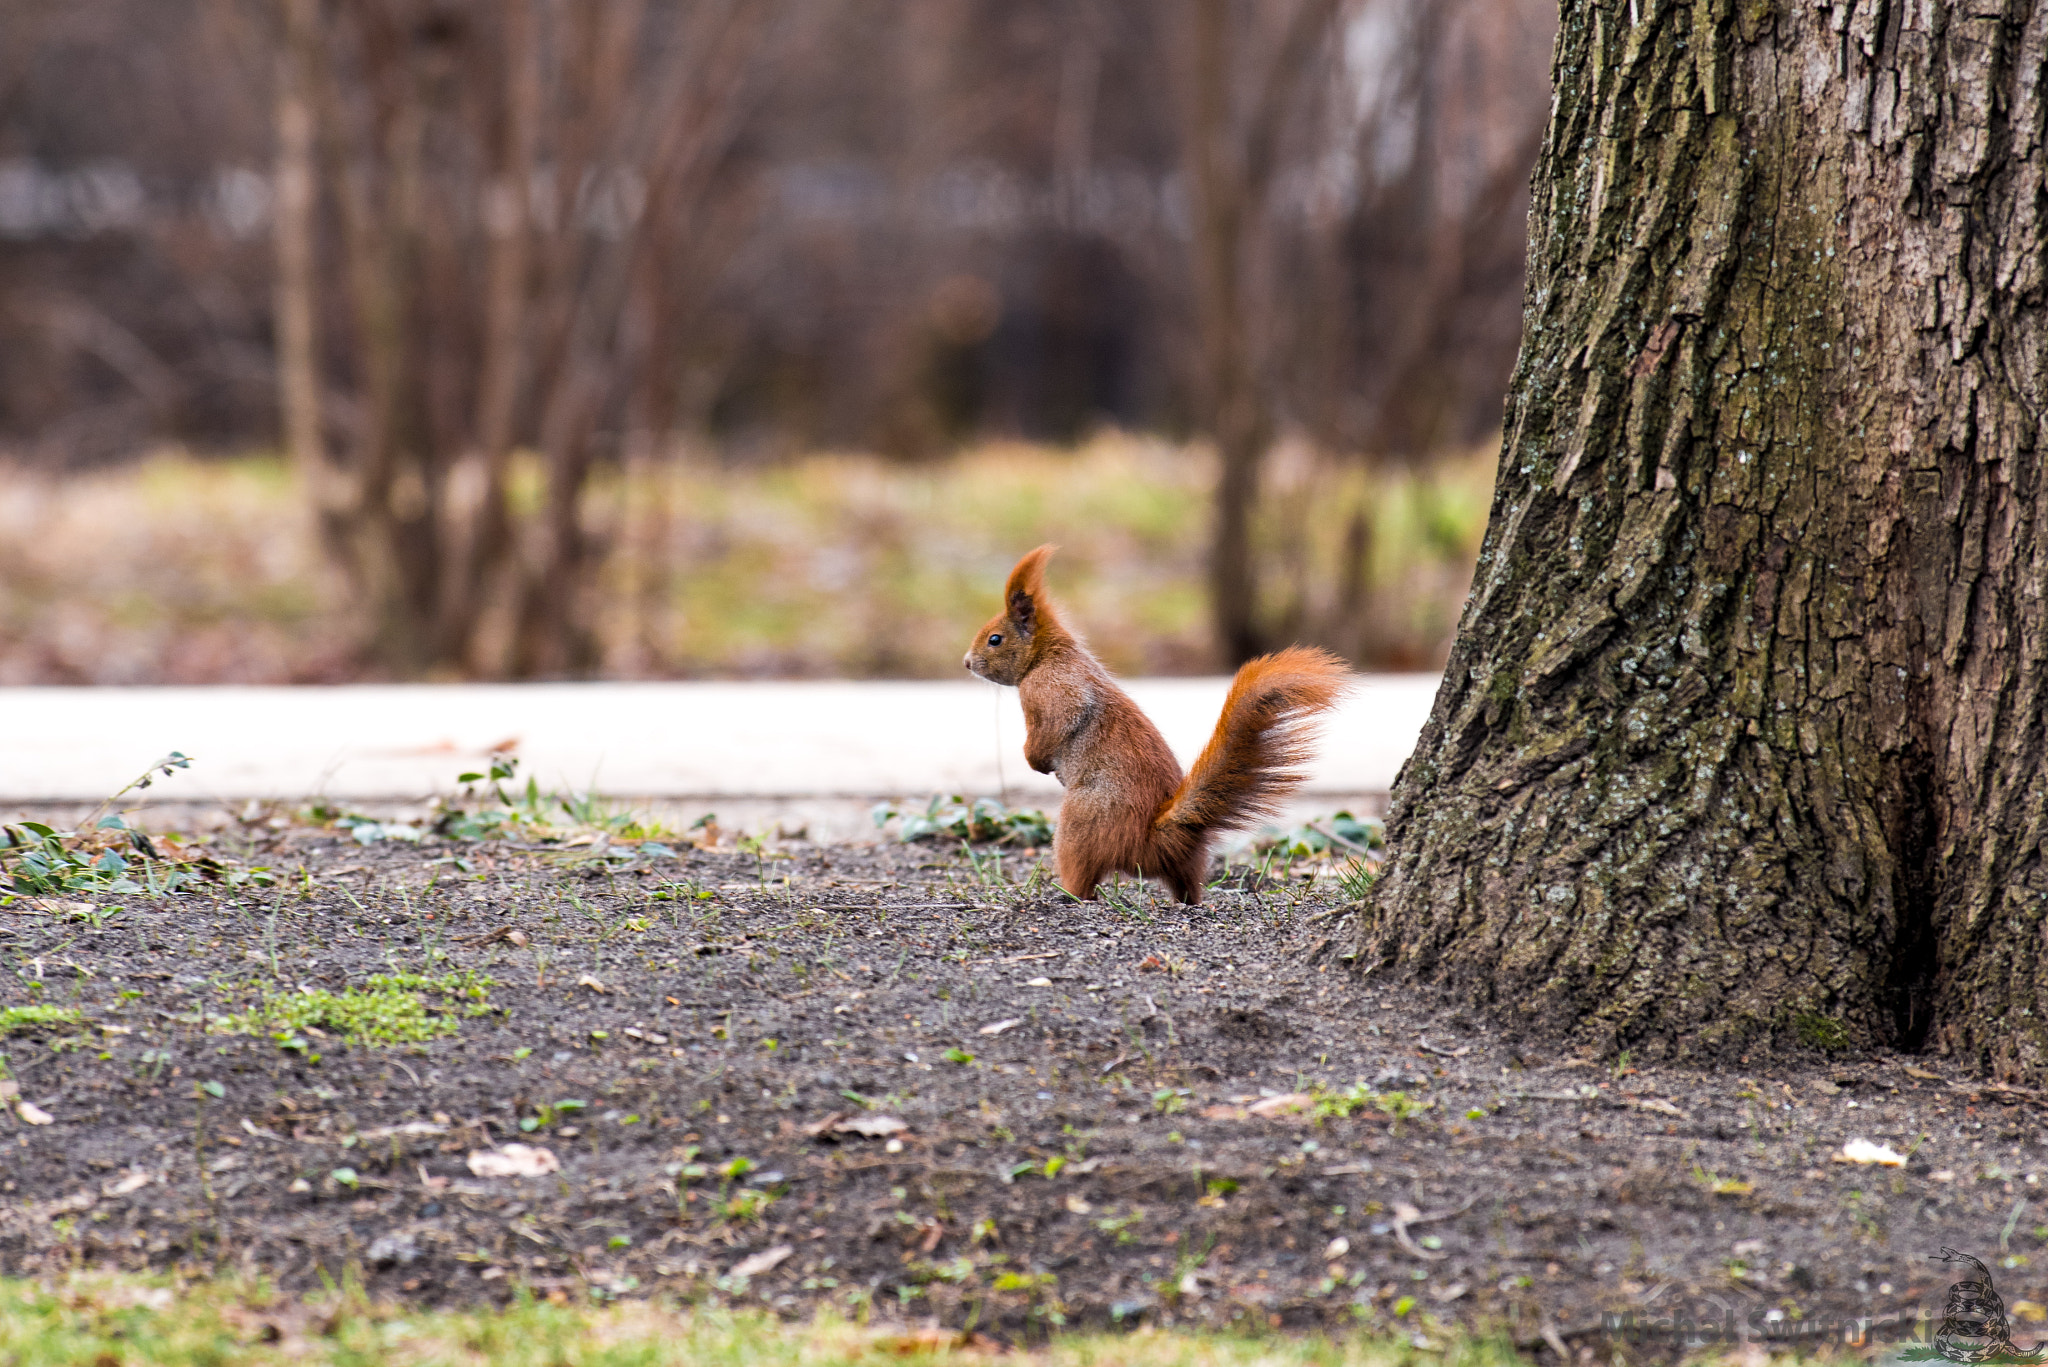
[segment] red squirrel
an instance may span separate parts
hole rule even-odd
[[[1004,610],[983,626],[963,664],[978,677],[1019,688],[1026,721],[1025,759],[1035,771],[1056,775],[1066,791],[1054,844],[1055,863],[1062,886],[1079,900],[1091,900],[1100,881],[1114,870],[1161,878],[1181,903],[1199,904],[1214,836],[1276,814],[1281,802],[1302,778],[1298,768],[1311,756],[1315,715],[1331,707],[1352,681],[1341,659],[1318,648],[1294,647],[1252,660],[1238,669],[1212,737],[1185,777],[1161,734],[1078,638],[1062,624],[1044,588],[1045,565],[1057,548],[1046,544],[1026,554],[1008,576]]]

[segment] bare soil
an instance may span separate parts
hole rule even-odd
[[[0,1042],[28,1109],[0,1112],[0,1273],[29,1276],[80,1265],[260,1273],[293,1290],[357,1274],[376,1293],[428,1303],[668,1294],[805,1311],[823,1303],[1025,1337],[1051,1325],[1163,1323],[1504,1328],[1524,1345],[1593,1346],[1605,1314],[1812,1329],[1849,1316],[1938,1315],[1956,1269],[1930,1259],[1946,1244],[1983,1258],[2022,1319],[2048,1300],[2042,1286],[2042,1097],[1964,1081],[1933,1059],[1824,1055],[1722,1074],[1561,1057],[1421,988],[1361,979],[1331,956],[1334,883],[1233,871],[1198,909],[1125,885],[1122,901],[1075,905],[1019,854],[791,842],[756,854],[727,847],[620,861],[614,848],[359,844],[330,832],[252,824],[215,842],[277,871],[281,882],[103,907],[0,907],[0,1009],[39,1002],[77,1008],[82,1026],[17,1031]],[[489,1010],[430,1044],[369,1048],[325,1032],[296,1049],[219,1025],[269,992],[359,987],[392,970],[487,974]],[[561,1171],[538,1177],[478,1177],[469,1159],[514,1142],[548,1149]],[[1858,1137],[1911,1155],[1902,1168],[1833,1161]]]

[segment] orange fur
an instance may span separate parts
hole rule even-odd
[[[1338,657],[1317,648],[1295,647],[1248,662],[1238,671],[1211,739],[1186,777],[1161,735],[1081,641],[1065,628],[1044,587],[1045,567],[1056,547],[1038,546],[1017,563],[1005,587],[1005,609],[984,625],[963,663],[980,677],[1019,687],[1027,724],[1026,759],[1036,771],[1056,774],[1066,790],[1053,856],[1062,883],[1074,896],[1088,900],[1106,875],[1121,871],[1162,878],[1181,902],[1199,903],[1214,836],[1275,813],[1312,752],[1315,716],[1331,707],[1349,684],[1349,671]]]

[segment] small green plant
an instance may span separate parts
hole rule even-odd
[[[1393,1128],[1397,1134],[1402,1122],[1434,1107],[1434,1101],[1414,1098],[1404,1091],[1394,1091],[1374,1097],[1374,1106],[1393,1120]]]
[[[1342,852],[1354,856],[1354,862],[1384,845],[1383,828],[1381,822],[1358,819],[1347,811],[1340,811],[1325,820],[1313,820],[1291,828],[1268,827],[1253,839],[1251,848],[1259,854],[1274,855],[1285,860],[1320,859]]]
[[[201,875],[236,883],[271,881],[267,870],[238,870],[217,859],[183,863],[166,858],[147,834],[129,827],[121,815],[106,810],[123,795],[152,786],[156,779],[189,767],[191,759],[175,750],[149,766],[142,775],[102,801],[74,831],[60,831],[42,822],[25,821],[0,827],[0,906],[17,896],[94,893],[144,893],[158,897],[175,893]]]
[[[1152,1102],[1155,1112],[1162,1115],[1173,1115],[1185,1111],[1190,1091],[1184,1088],[1161,1087],[1152,1094]]]
[[[1727,1177],[1695,1164],[1692,1170],[1692,1176],[1695,1183],[1715,1195],[1738,1196],[1750,1194],[1754,1189],[1753,1183],[1740,1178]]]
[[[1311,1113],[1317,1122],[1333,1118],[1346,1118],[1356,1111],[1379,1102],[1380,1095],[1361,1082],[1347,1089],[1336,1091],[1328,1091],[1318,1088],[1311,1093],[1314,1099]]]
[[[81,1013],[74,1009],[42,1004],[35,1004],[0,1009],[0,1040],[17,1031],[26,1031],[80,1025],[82,1021]]]
[[[564,1120],[586,1110],[588,1102],[575,1099],[563,1099],[552,1103],[537,1103],[534,1115],[520,1118],[519,1125],[522,1131],[529,1133],[552,1127]]]
[[[1367,897],[1377,878],[1377,868],[1362,855],[1351,858],[1338,871],[1337,880],[1344,897],[1349,901],[1358,901]]]
[[[1104,1216],[1093,1221],[1099,1232],[1114,1236],[1118,1244],[1135,1243],[1136,1235],[1130,1231],[1144,1220],[1144,1210],[1134,1207],[1122,1216]]]
[[[729,1196],[723,1204],[722,1213],[727,1222],[737,1224],[759,1220],[776,1198],[773,1193],[756,1188],[742,1188]]]
[[[960,795],[933,796],[922,811],[884,801],[872,809],[871,816],[877,828],[885,827],[892,819],[898,822],[897,838],[904,843],[927,839],[975,843],[996,843],[1020,846],[1042,846],[1052,843],[1052,825],[1042,811],[1011,810],[992,798],[968,799]]]
[[[516,784],[519,761],[513,754],[492,753],[484,770],[459,773],[456,781],[464,786],[459,796],[440,799],[430,830],[448,839],[465,842],[498,839],[556,840],[572,833],[598,831],[617,840],[641,842],[636,846],[606,845],[592,857],[607,863],[630,863],[638,858],[671,857],[674,851],[657,840],[667,833],[629,811],[615,808],[591,792],[543,792],[530,774],[522,788]],[[342,817],[335,823],[350,828],[362,844],[385,838],[418,839],[416,828],[400,828],[362,818]]]

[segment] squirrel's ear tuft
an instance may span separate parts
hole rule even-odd
[[[1022,636],[1028,637],[1035,631],[1037,620],[1036,602],[1029,593],[1019,591],[1011,594],[1006,604],[1008,615]]]
[[[1012,570],[1005,591],[1005,600],[1009,614],[1021,630],[1029,633],[1035,628],[1043,600],[1045,566],[1058,547],[1047,543],[1027,553]]]

